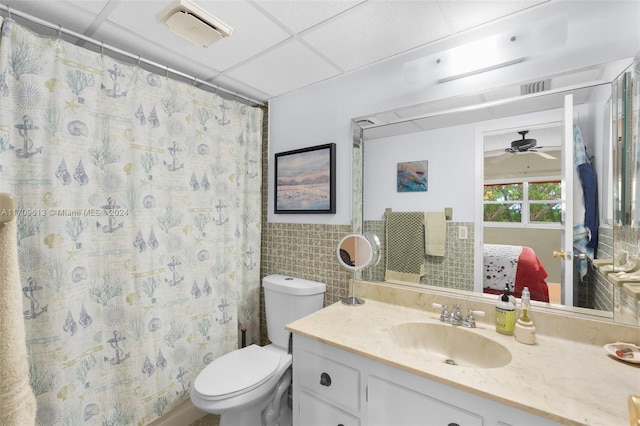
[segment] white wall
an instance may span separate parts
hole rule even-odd
[[[475,187],[474,183],[475,125],[467,125],[409,134],[396,137],[365,141],[364,161],[365,203],[364,220],[382,220],[386,208],[391,208],[395,211],[443,211],[445,207],[453,207],[453,220],[457,222],[474,222],[474,201]],[[397,162],[415,161],[428,160],[428,192],[396,192]]]
[[[491,24],[427,46],[349,74],[317,84],[271,100],[269,104],[269,163],[271,172],[274,153],[330,142],[337,143],[337,210],[335,215],[274,215],[273,210],[273,172],[269,176],[269,222],[351,224],[351,142],[350,120],[355,117],[427,101],[538,78],[564,71],[633,56],[640,50],[640,26],[638,20],[640,4],[637,0],[606,1],[553,1]],[[404,82],[403,64],[471,40],[509,30],[530,27],[534,21],[557,15],[566,15],[568,23],[566,45],[530,57],[520,64],[442,84],[426,82],[410,85]],[[429,180],[436,182],[442,179],[430,170]],[[458,219],[454,208],[454,219]]]

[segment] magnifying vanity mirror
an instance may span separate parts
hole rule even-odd
[[[337,246],[336,253],[339,263],[345,268],[355,273],[378,263],[380,257],[379,255],[380,241],[376,234],[369,233],[365,234],[355,233],[351,233],[343,237]],[[359,305],[364,304],[364,301],[352,295],[342,300],[343,303],[349,305]]]
[[[384,283],[387,253],[386,212],[437,212],[452,207],[454,220],[446,220],[446,252],[444,256],[424,256],[424,274],[416,283],[394,282],[401,285],[416,286],[427,285],[483,298],[494,297],[486,283],[486,266],[487,245],[497,245],[517,249],[519,257],[528,249],[542,270],[545,291],[538,301],[542,308],[588,314],[598,318],[620,320],[616,313],[616,290],[606,275],[599,272],[592,259],[613,260],[621,252],[638,253],[639,227],[637,217],[637,170],[636,166],[638,121],[638,78],[632,58],[547,77],[545,91],[524,91],[532,82],[377,113],[353,118],[353,182],[353,231],[358,234],[373,233],[381,236],[384,255],[377,266],[359,272],[360,280]],[[573,172],[577,164],[573,146],[578,138],[583,140],[588,161],[593,164],[598,191],[597,212],[600,221],[586,241],[595,244],[589,250],[577,243],[574,225],[584,225],[584,189]],[[424,178],[429,190],[420,192],[402,192],[396,189],[400,178],[399,163],[425,163]],[[624,323],[639,325],[637,317]]]

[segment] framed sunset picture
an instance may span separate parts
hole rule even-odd
[[[329,143],[275,154],[275,182],[274,213],[335,213],[336,206],[335,197],[335,143]]]

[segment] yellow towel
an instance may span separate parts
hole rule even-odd
[[[36,400],[29,383],[29,370],[27,352],[25,340],[25,329],[22,308],[22,302],[23,298],[19,273],[16,230],[16,220],[0,225],[0,290],[0,344],[0,408],[0,425],[7,426],[27,426],[35,424],[36,410]]]
[[[386,262],[385,281],[396,280],[415,283],[419,283],[421,277],[425,274],[424,239],[424,220],[421,212],[398,212],[386,211]]]
[[[446,220],[444,212],[425,212],[424,215],[425,241],[425,254],[433,256],[445,256],[446,230]]]

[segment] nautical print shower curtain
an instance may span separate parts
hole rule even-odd
[[[143,425],[159,417],[186,399],[197,374],[212,360],[237,347],[239,326],[248,327],[248,342],[257,341],[259,310],[260,185],[262,111],[147,71],[57,39],[38,36],[9,19],[3,19],[0,46],[0,191],[14,194],[17,204],[18,249],[23,297],[22,302],[30,362],[30,382],[38,401],[37,423],[41,425]]]

